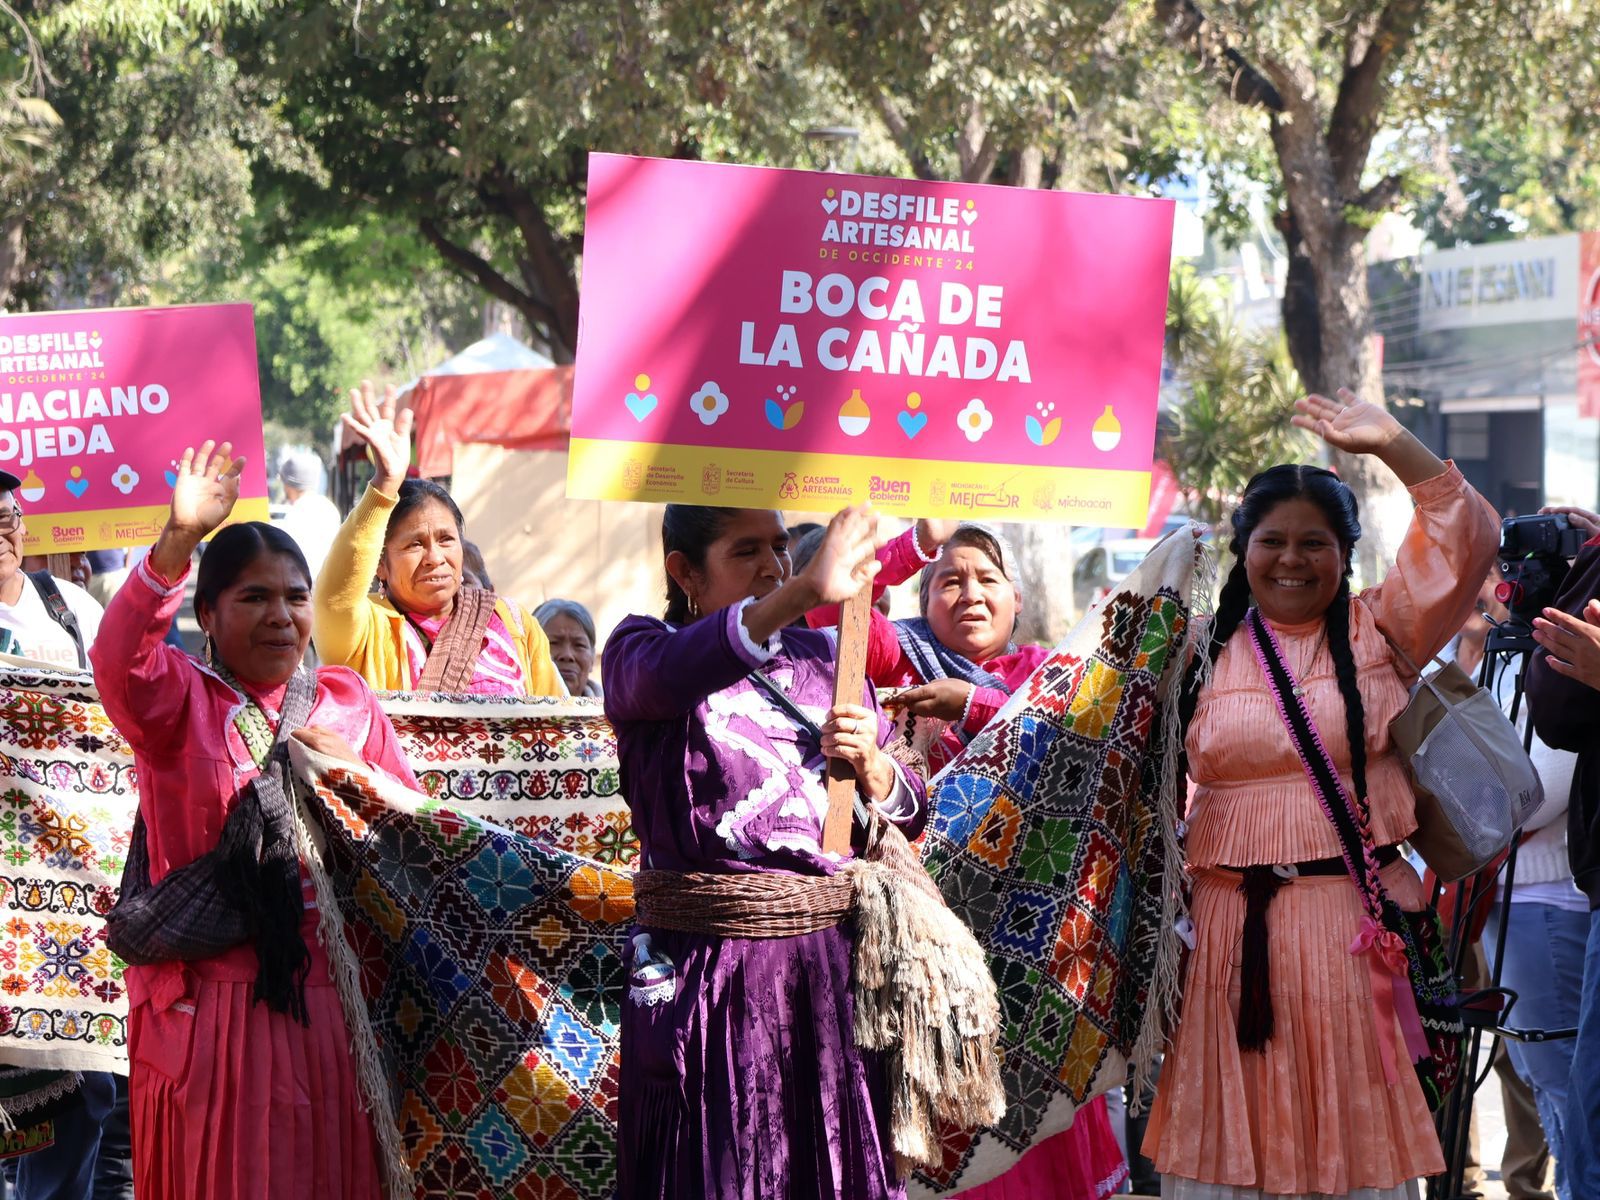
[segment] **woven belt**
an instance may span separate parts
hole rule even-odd
[[[841,872],[831,876],[807,876],[785,873],[686,873],[641,869],[633,877],[637,924],[647,929],[670,930],[708,936],[761,939],[800,936],[840,925],[855,907],[855,885],[849,873]]]
[[[1290,864],[1250,866],[1239,871],[1243,878],[1238,888],[1246,900],[1241,942],[1241,994],[1237,1025],[1238,1043],[1243,1050],[1262,1050],[1274,1033],[1275,1021],[1271,999],[1266,919],[1268,910],[1279,889],[1296,878],[1346,876],[1347,868],[1342,856]],[[1380,866],[1387,866],[1400,858],[1398,845],[1377,847],[1376,856]]]

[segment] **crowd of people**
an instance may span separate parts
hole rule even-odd
[[[888,1129],[893,1080],[883,1057],[857,1045],[851,971],[857,927],[829,827],[828,762],[850,767],[861,804],[847,841],[859,853],[888,826],[914,840],[929,818],[926,777],[887,750],[896,726],[877,689],[894,689],[890,709],[941,722],[929,767],[948,762],[991,721],[1046,654],[1014,640],[1023,597],[1012,552],[994,529],[928,520],[885,542],[870,509],[848,508],[798,541],[773,511],[668,505],[662,528],[665,611],[627,617],[603,645],[582,605],[555,599],[529,613],[469,564],[463,517],[446,489],[407,475],[410,416],[362,386],[343,421],[369,448],[376,475],[350,514],[322,542],[261,523],[229,524],[242,465],[210,441],[182,455],[167,526],[101,610],[81,585],[24,572],[17,480],[0,472],[0,652],[93,671],[106,710],[136,753],[140,814],[109,938],[128,963],[130,1077],[85,1075],[79,1109],[58,1123],[56,1147],[20,1159],[15,1185],[23,1198],[105,1195],[111,1176],[139,1197],[379,1196],[378,1154],[288,808],[287,738],[417,786],[375,691],[598,696],[613,727],[644,873],[623,1017],[617,1173],[621,1198],[892,1200],[905,1194]],[[1410,1200],[1446,1163],[1422,1083],[1382,921],[1431,903],[1403,847],[1418,825],[1412,787],[1388,727],[1407,702],[1411,671],[1474,623],[1498,542],[1497,515],[1460,474],[1379,408],[1344,394],[1300,400],[1294,420],[1337,451],[1376,459],[1409,491],[1415,511],[1391,571],[1373,588],[1350,588],[1360,520],[1352,490],[1330,470],[1282,464],[1257,474],[1231,514],[1230,569],[1180,690],[1192,950],[1143,1150],[1160,1172],[1162,1195],[1192,1200],[1322,1197]],[[1551,755],[1537,760],[1565,808],[1548,808],[1524,842],[1526,880],[1495,913],[1512,930],[1503,969],[1543,1022],[1576,1024],[1577,1047],[1519,1047],[1513,1065],[1530,1084],[1565,1199],[1600,1195],[1600,1085],[1581,1068],[1600,1027],[1600,560],[1586,547],[1557,606],[1536,621],[1531,718]],[[1124,1184],[1128,1167],[1102,1098],[973,1197],[1098,1200]],[[836,607],[871,583],[880,590],[920,577],[917,617],[893,621],[874,609],[861,696],[835,702]],[[192,656],[168,640],[201,543],[193,595],[204,651]],[[314,471],[291,461],[285,483],[314,494]],[[1600,517],[1572,513],[1600,543]]]

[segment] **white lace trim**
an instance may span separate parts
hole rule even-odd
[[[159,581],[149,567],[148,556],[139,561],[135,569],[141,580],[160,597],[166,598],[185,588],[190,569],[187,565],[177,580],[169,586]]]
[[[756,643],[751,636],[743,621],[744,610],[754,601],[755,597],[747,597],[739,603],[730,616],[746,656],[757,664],[764,664],[782,650],[781,630],[772,632],[764,645]]]
[[[637,1006],[655,1006],[667,1004],[675,998],[678,979],[674,976],[645,986],[631,985],[629,991],[630,1001]]]

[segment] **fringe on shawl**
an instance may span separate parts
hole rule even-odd
[[[1197,536],[1197,526],[1188,530],[1195,539],[1195,555],[1190,587],[1189,620],[1180,646],[1167,665],[1159,690],[1161,701],[1160,747],[1162,776],[1160,785],[1158,825],[1163,836],[1162,917],[1153,945],[1147,941],[1132,953],[1152,955],[1155,965],[1150,996],[1131,1054],[1131,1112],[1142,1113],[1157,1061],[1178,1018],[1182,983],[1180,968],[1183,945],[1177,933],[1177,922],[1188,913],[1183,893],[1183,853],[1178,834],[1186,783],[1178,777],[1179,743],[1182,737],[1179,697],[1193,655],[1201,650],[1200,631],[1209,631],[1218,566],[1215,552]]]
[[[318,937],[325,947],[351,1039],[359,1081],[378,1142],[379,1165],[389,1200],[409,1200],[415,1193],[414,1176],[405,1156],[388,1075],[380,1052],[368,1009],[361,991],[359,963],[346,935],[342,909],[323,860],[323,842],[314,821],[309,820],[301,793],[304,782],[291,772],[291,800],[302,857],[312,880],[319,910]]]
[[[969,1129],[995,1124],[1007,1110],[998,1051],[1000,1016],[996,986],[983,951],[965,924],[950,910],[901,832],[887,821],[874,820],[867,856],[846,866],[856,884],[857,918],[855,957],[855,1036],[858,1046],[886,1053],[891,1093],[891,1137],[901,1177],[942,1162],[937,1123],[943,1121]]]

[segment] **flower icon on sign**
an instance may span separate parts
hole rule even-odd
[[[713,424],[729,409],[729,399],[719,386],[713,381],[706,381],[690,398],[691,408],[703,424],[708,426]]]
[[[130,466],[124,463],[118,467],[111,480],[112,484],[124,495],[130,494],[140,482],[140,477]]]
[[[994,421],[993,415],[986,407],[981,398],[973,397],[957,416],[958,426],[970,442],[976,442],[991,429]]]

